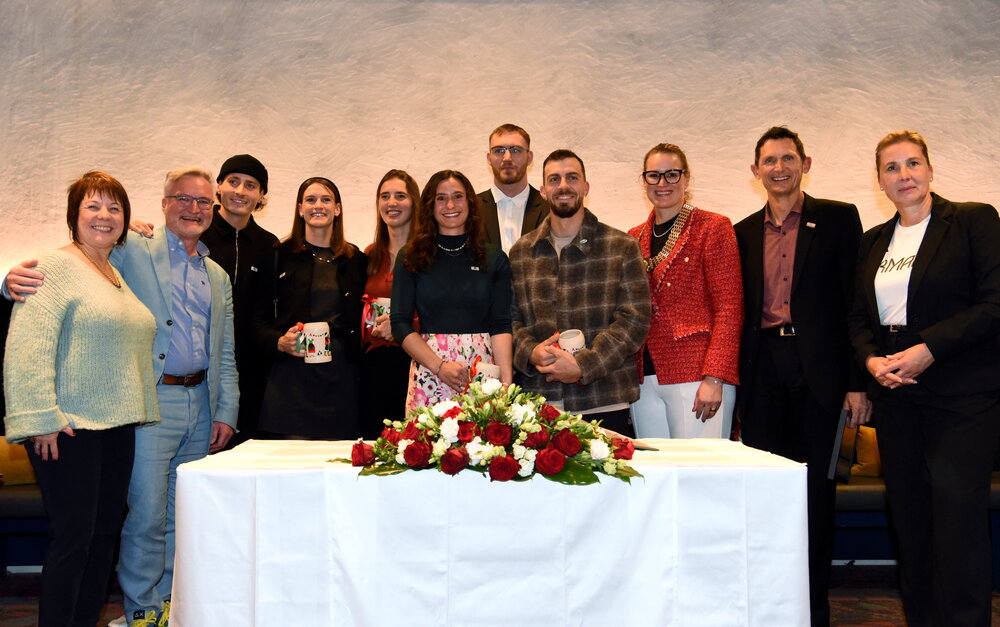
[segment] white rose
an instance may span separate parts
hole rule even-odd
[[[534,461],[524,458],[519,461],[520,467],[518,475],[522,477],[527,477],[531,475],[534,471]]]
[[[395,461],[400,464],[405,464],[405,460],[404,453],[407,446],[413,443],[413,440],[405,439],[401,439],[397,446],[397,453],[395,457]]]
[[[451,442],[444,438],[440,438],[436,441],[435,441],[432,447],[432,454],[434,458],[440,458],[449,447]]]
[[[607,443],[602,439],[594,439],[590,441],[590,454],[593,460],[602,460],[607,458],[610,454],[610,449]]]
[[[510,418],[513,424],[519,425],[530,417],[534,415],[534,408],[530,405],[514,403],[509,408],[507,414]]]
[[[502,387],[502,383],[499,380],[491,378],[486,378],[479,383],[483,394],[489,396],[495,394]]]
[[[490,448],[488,445],[484,446],[480,437],[476,436],[473,440],[466,445],[466,449],[470,456],[470,465],[482,465],[484,449]]]
[[[453,408],[457,408],[461,409],[461,405],[452,400],[445,400],[437,403],[432,406],[431,411],[435,416],[440,418],[446,413]]]
[[[452,443],[457,442],[459,430],[459,422],[457,418],[448,418],[443,420],[440,426],[440,433],[441,437],[446,439]]]
[[[521,460],[525,455],[528,449],[524,446],[520,444],[514,444],[512,447],[513,457],[517,460]]]

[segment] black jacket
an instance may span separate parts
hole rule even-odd
[[[792,320],[796,327],[796,344],[805,380],[813,395],[833,413],[839,412],[847,392],[864,390],[860,372],[853,361],[846,321],[846,316],[852,305],[858,244],[862,225],[855,205],[805,195],[796,243],[790,307]],[[759,341],[763,293],[763,234],[765,209],[752,214],[734,226],[742,264],[745,315],[740,354],[740,379],[744,386],[752,382]],[[738,412],[747,396],[744,389],[737,403]]]
[[[932,193],[931,217],[913,264],[907,292],[907,327],[918,334],[927,345],[935,360],[917,379],[920,386],[936,394],[953,395],[990,391],[1000,388],[1000,247],[1000,221],[995,207],[981,203],[954,203]],[[897,213],[891,220],[867,231],[861,240],[855,300],[849,321],[856,360],[863,365],[870,354],[885,355],[874,286],[874,278],[892,237],[898,218]],[[869,376],[869,392],[876,397],[880,386]]]

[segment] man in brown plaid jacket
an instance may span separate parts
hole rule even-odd
[[[646,338],[651,314],[647,279],[635,238],[602,223],[583,204],[589,189],[582,160],[570,150],[556,150],[544,160],[541,192],[550,205],[550,214],[540,227],[522,237],[510,250],[514,295],[513,317],[514,363],[525,389],[541,394],[555,407],[583,415],[590,420],[601,420],[603,426],[634,437],[628,405],[640,396],[634,357]],[[571,353],[558,345],[561,330],[581,329],[586,346]]]

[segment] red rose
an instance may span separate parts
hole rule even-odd
[[[397,446],[402,437],[400,432],[390,427],[385,427],[382,432],[381,437],[385,439],[387,442],[393,446]]]
[[[573,432],[568,429],[562,429],[556,433],[552,440],[552,445],[558,450],[566,456],[571,457],[579,453],[582,447],[579,438]]]
[[[470,457],[465,447],[449,448],[442,456],[440,462],[441,470],[445,473],[451,475],[455,475],[465,468],[468,464]]]
[[[480,431],[478,427],[474,422],[468,421],[460,421],[459,424],[458,441],[464,444],[471,442],[476,437],[480,435]]]
[[[544,404],[540,412],[540,417],[547,421],[552,422],[559,418],[561,412],[550,404]]]
[[[529,448],[535,449],[539,449],[546,445],[548,441],[548,432],[543,426],[538,432],[530,433],[526,439],[524,445]]]
[[[612,443],[614,448],[613,455],[615,459],[620,459],[631,460],[634,454],[635,448],[633,443],[630,439],[624,438],[613,438]]]
[[[510,443],[512,434],[512,428],[508,425],[497,422],[492,422],[486,427],[485,434],[486,439],[492,444],[498,446],[505,446]]]
[[[402,434],[402,439],[415,440],[413,441],[425,439],[423,430],[418,429],[416,420],[410,420],[406,425]]]
[[[424,468],[428,466],[431,453],[431,446],[421,441],[414,441],[408,445],[404,451],[404,459],[407,465],[413,468]]]
[[[368,466],[374,463],[375,459],[373,446],[362,441],[358,441],[354,443],[351,453],[352,466]]]
[[[542,474],[547,476],[551,476],[556,474],[563,470],[567,458],[558,450],[551,445],[538,453],[535,462],[535,469]]]
[[[491,460],[489,467],[489,474],[492,481],[508,481],[516,476],[520,468],[520,464],[513,458],[508,455],[503,457],[496,457]]]
[[[442,417],[442,419],[453,418],[457,416],[462,413],[461,407],[455,406],[450,409],[446,411]]]

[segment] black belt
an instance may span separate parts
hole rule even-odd
[[[180,385],[186,387],[194,387],[203,382],[207,371],[202,369],[201,371],[185,375],[177,375],[163,374],[159,382],[165,385]]]
[[[883,333],[898,334],[908,333],[908,328],[906,325],[894,324],[884,325],[881,328]]]
[[[786,323],[781,325],[761,329],[761,332],[771,335],[781,337],[794,337],[796,334],[796,326],[792,323]]]

